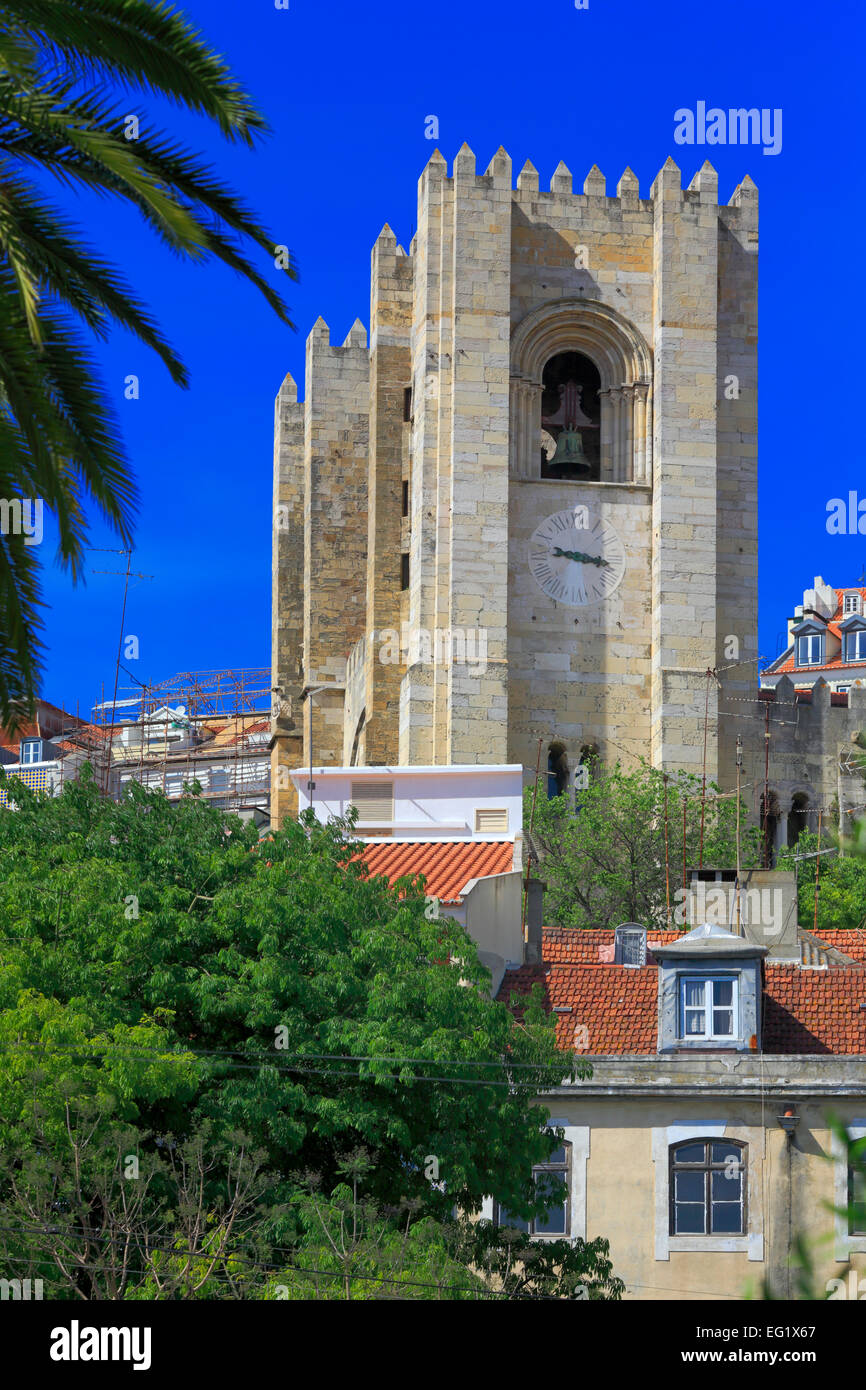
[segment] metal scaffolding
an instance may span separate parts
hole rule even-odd
[[[272,692],[270,667],[183,672],[161,682],[118,687],[115,698],[95,704],[93,723],[71,733],[66,741],[94,754],[105,795],[117,795],[124,781],[134,780],[160,788],[173,799],[181,794],[182,788],[198,781],[202,787],[201,796],[233,811],[266,809],[269,801],[269,757],[261,738],[263,722],[269,734]],[[180,737],[170,738],[171,730],[179,731]],[[173,748],[178,741],[186,746]]]

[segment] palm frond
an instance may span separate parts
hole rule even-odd
[[[173,6],[148,0],[20,0],[4,0],[0,8],[0,28],[18,45],[27,40],[71,73],[90,82],[112,81],[130,89],[146,90],[214,120],[225,137],[252,145],[256,135],[268,131],[267,123],[247,93],[231,76],[229,68]]]
[[[126,545],[131,543],[136,494],[115,416],[83,334],[105,339],[113,325],[126,329],[159,355],[177,384],[188,385],[186,371],[154,318],[120,273],[28,178],[46,172],[66,187],[128,202],[172,253],[201,264],[213,258],[248,279],[285,323],[292,325],[283,299],[245,254],[248,243],[273,258],[274,239],[207,163],[140,118],[137,140],[126,139],[124,111],[106,85],[136,93],[153,93],[215,122],[225,139],[252,144],[267,128],[263,117],[224,63],[171,5],[143,0],[0,0],[0,499],[39,499],[55,516],[59,533],[58,556],[76,582],[82,576],[88,505],[94,504]],[[0,724],[11,725],[35,700],[41,660],[41,604],[36,553],[25,537],[0,534]],[[287,256],[281,272],[296,280],[295,263]]]

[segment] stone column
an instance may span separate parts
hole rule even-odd
[[[611,387],[608,394],[611,405],[612,428],[611,439],[611,447],[612,481],[620,481],[622,477],[623,439],[623,387]]]
[[[635,475],[635,444],[636,440],[635,419],[635,390],[633,385],[627,385],[622,388],[622,424],[620,480],[626,482],[634,481]]]
[[[614,476],[613,432],[613,407],[610,388],[601,388],[599,392],[600,414],[600,480],[605,481],[612,481]]]
[[[647,470],[647,400],[649,388],[646,382],[636,382],[633,388],[634,396],[634,448],[633,481],[643,484],[649,481]]]
[[[513,476],[521,478],[538,478],[541,422],[540,401],[542,388],[540,384],[518,377],[510,377],[509,418],[510,440],[509,448],[510,470]]]

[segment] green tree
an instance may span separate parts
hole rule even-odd
[[[370,879],[344,824],[292,823],[260,844],[255,830],[188,794],[178,805],[133,783],[118,803],[103,800],[92,778],[68,784],[57,799],[38,795],[0,776],[17,809],[0,812],[0,1147],[19,1163],[26,1148],[44,1155],[29,1187],[7,1167],[0,1172],[0,1209],[12,1212],[18,1258],[45,1253],[46,1186],[80,1151],[81,1186],[64,1193],[70,1225],[92,1238],[86,1277],[101,1279],[93,1239],[120,1238],[127,1187],[117,1165],[120,1151],[140,1153],[155,1205],[143,1204],[132,1236],[138,1267],[180,1297],[219,1284],[301,1239],[293,1199],[311,1171],[331,1194],[343,1179],[341,1155],[361,1147],[371,1156],[365,1196],[386,1208],[416,1201],[419,1219],[449,1220],[455,1204],[470,1214],[488,1193],[522,1217],[542,1215],[546,1203],[530,1173],[557,1145],[537,1098],[552,1081],[589,1072],[556,1051],[553,1025],[536,997],[519,1022],[488,994],[490,978],[465,930],[451,919],[427,920],[422,883],[403,882],[401,895],[381,878]],[[167,1179],[159,1144],[198,1144],[207,1132],[206,1225],[221,1240],[217,1270],[208,1270],[208,1250],[192,1239],[177,1179]],[[243,1208],[223,1240],[229,1161],[238,1133],[257,1163],[249,1171],[258,1222]],[[175,1259],[165,1248],[168,1212],[181,1234]]]
[[[684,773],[667,777],[667,818],[665,814],[665,777],[645,763],[626,773],[620,765],[607,769],[593,762],[588,786],[575,792],[575,809],[566,794],[548,799],[540,793],[532,814],[533,788],[525,792],[525,824],[532,818],[533,836],[544,858],[537,872],[547,885],[546,919],[568,927],[610,927],[629,920],[660,928],[667,922],[667,881],[673,910],[676,890],[683,885],[683,805],[686,810],[685,867],[697,868],[701,854],[701,779]],[[708,784],[703,831],[703,864],[715,867],[736,866],[736,798],[720,796],[716,784]],[[741,866],[747,867],[759,864],[759,835],[747,825],[747,808],[741,804]],[[666,879],[666,823],[668,875]]]
[[[364,1192],[372,1167],[369,1155],[360,1148],[340,1162],[341,1182],[327,1196],[315,1175],[310,1175],[291,1203],[299,1225],[295,1256],[270,1278],[260,1294],[264,1299],[315,1300],[458,1300],[487,1298],[491,1294],[483,1279],[456,1256],[454,1235],[458,1228],[423,1214],[419,1200],[405,1200],[398,1210],[384,1208]]]
[[[816,880],[818,885],[817,900],[817,929],[853,929],[863,927],[866,922],[866,859],[857,850],[857,841],[842,843],[841,848],[837,838],[822,834],[820,864],[818,858],[819,839],[816,833],[802,831],[794,848],[785,847],[778,856],[777,869],[796,870],[799,921],[811,929],[815,920]],[[862,835],[862,828],[858,827],[858,834]]]
[[[0,498],[7,507],[38,499],[56,515],[60,559],[75,580],[81,577],[86,536],[85,503],[90,502],[129,544],[136,493],[109,402],[87,340],[105,337],[116,324],[158,353],[176,384],[188,385],[186,370],[153,318],[116,267],[90,246],[82,233],[41,190],[46,175],[73,190],[126,201],[172,251],[199,265],[215,257],[250,281],[287,324],[284,301],[248,258],[247,247],[263,250],[291,279],[297,276],[289,253],[275,257],[274,239],[206,163],[141,113],[142,101],[152,94],[212,122],[225,140],[252,146],[267,129],[265,120],[230,71],[179,13],[147,0],[1,0],[0,22]],[[35,550],[14,518],[0,523],[0,724],[14,727],[33,702],[40,665],[40,588]],[[108,88],[124,94],[123,102],[108,96]]]

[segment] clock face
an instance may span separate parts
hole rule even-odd
[[[584,505],[553,513],[538,525],[529,542],[529,566],[534,579],[542,591],[556,602],[571,607],[578,607],[602,601],[611,596],[623,578],[626,561],[623,543],[612,525],[591,514]]]

